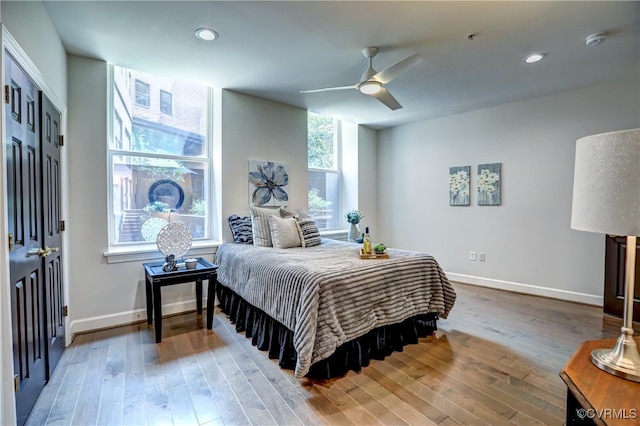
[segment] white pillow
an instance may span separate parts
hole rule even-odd
[[[271,237],[272,243],[275,248],[282,249],[301,246],[301,242],[298,230],[297,220],[293,217],[289,218],[282,218],[274,215],[268,217],[268,220],[271,231]]]
[[[280,217],[280,208],[251,207],[251,216],[253,240],[253,244],[256,246],[261,246],[268,247],[272,246],[270,228],[268,218],[275,215],[275,216]]]

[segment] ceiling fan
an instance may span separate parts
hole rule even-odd
[[[392,110],[396,110],[403,107],[390,93],[384,86],[384,85],[403,73],[412,66],[417,64],[423,60],[419,54],[415,53],[378,72],[372,67],[372,60],[380,50],[376,47],[368,47],[362,50],[363,56],[369,60],[369,67],[362,75],[359,82],[353,85],[333,87],[309,90],[300,91],[300,93],[308,93],[352,89],[357,89],[363,94],[372,96]]]

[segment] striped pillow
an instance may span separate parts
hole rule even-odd
[[[228,217],[228,221],[233,237],[235,243],[246,244],[253,244],[253,237],[252,228],[251,217],[247,216],[241,216],[233,214]]]
[[[311,218],[297,218],[297,220],[302,247],[310,247],[317,246],[321,244],[321,238],[316,222]]]
[[[253,242],[254,246],[272,247],[271,232],[268,220],[268,216],[276,216],[280,217],[280,208],[251,207],[252,214],[251,219],[253,238]]]

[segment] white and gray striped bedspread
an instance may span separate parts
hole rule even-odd
[[[415,315],[434,312],[442,318],[446,318],[454,303],[456,295],[447,278],[434,258],[426,254],[411,251],[388,249],[389,259],[363,260],[359,259],[359,245],[324,239],[320,246],[305,248],[278,249],[244,244],[224,243],[217,250],[215,261],[219,268],[217,272],[218,281],[235,292],[250,304],[260,309],[292,331],[294,344],[297,354],[296,377],[303,377],[313,363],[328,357],[342,344],[365,334],[374,328],[400,322]]]

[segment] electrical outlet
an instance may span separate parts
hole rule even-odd
[[[469,260],[474,261],[476,261],[476,253],[475,251],[471,251],[469,254]]]
[[[481,252],[479,254],[478,252],[478,257],[479,261],[484,262],[486,260],[486,256],[485,253]]]

